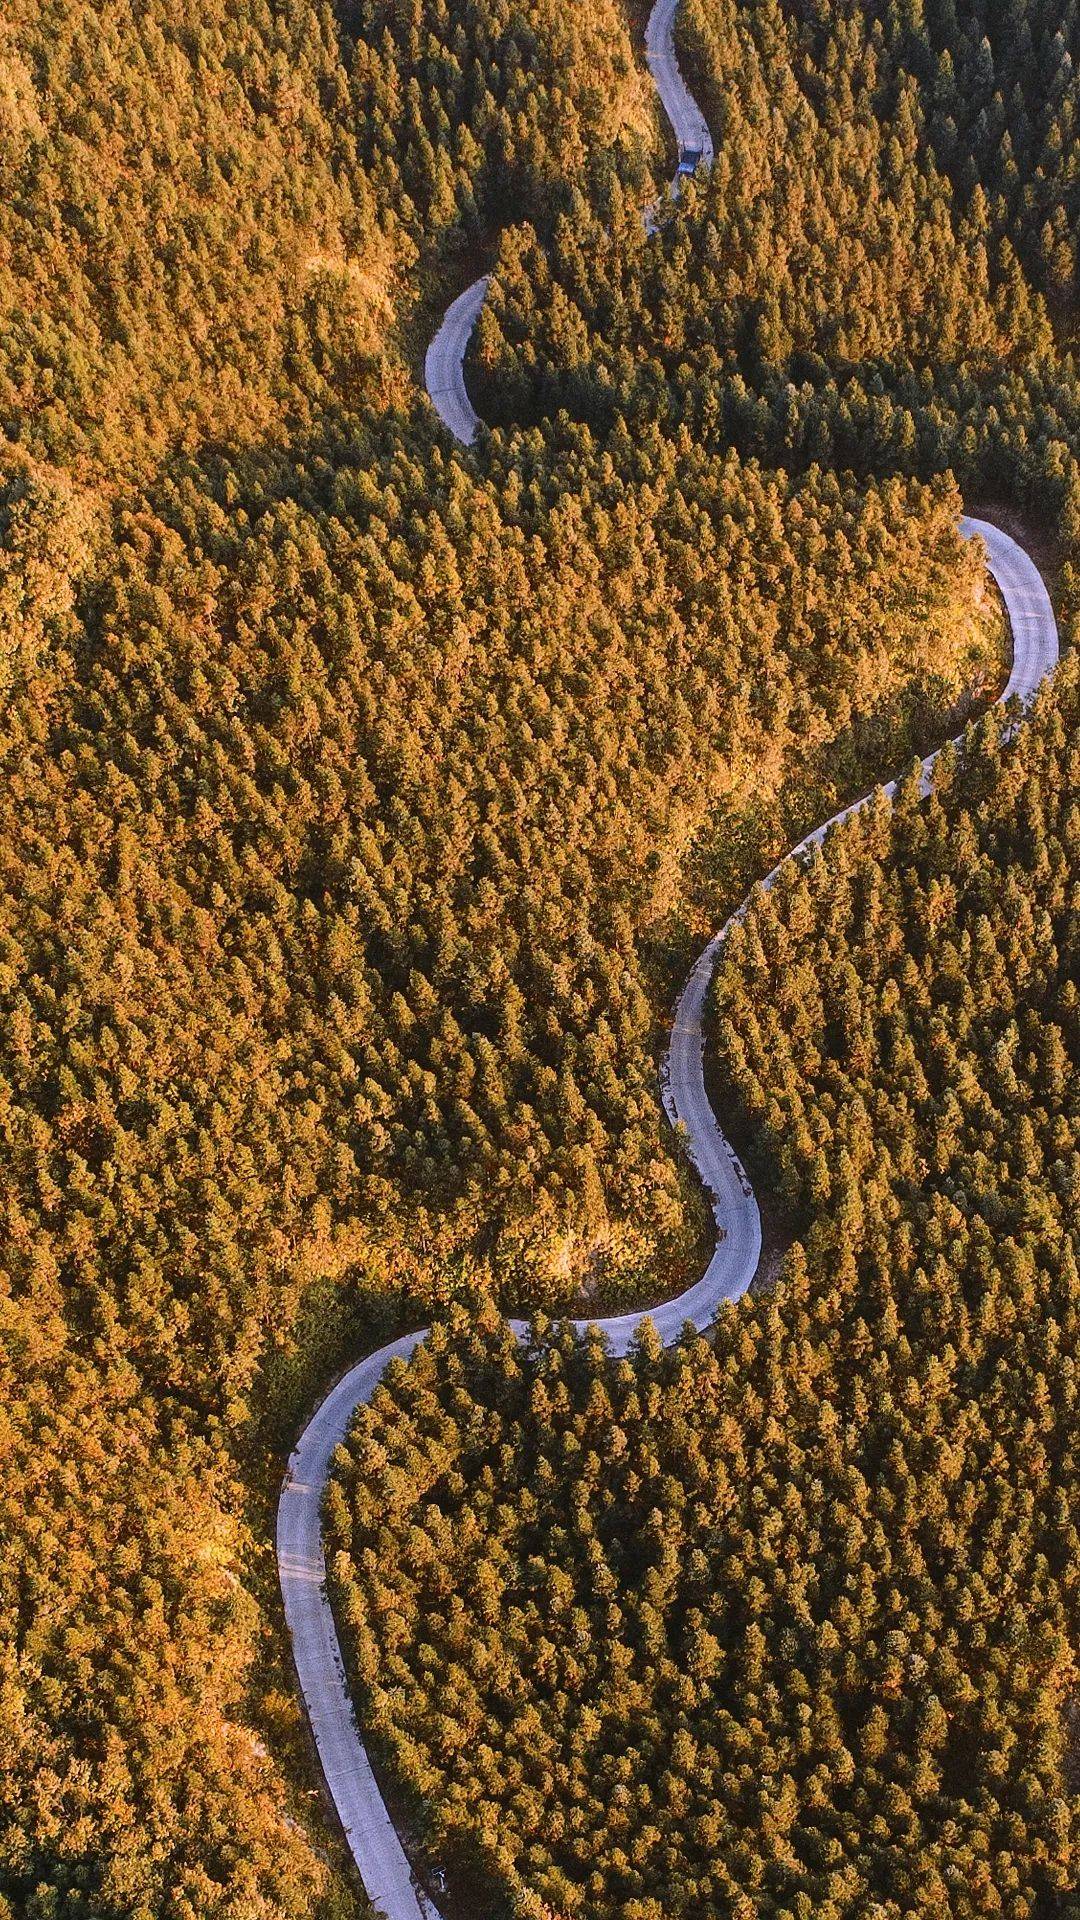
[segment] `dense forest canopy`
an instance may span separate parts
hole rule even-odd
[[[658,234],[644,233],[633,200],[614,190],[557,222],[551,238],[526,221],[505,230],[490,296],[477,332],[475,377],[486,415],[509,424],[567,409],[605,432],[618,419],[649,417],[690,423],[698,440],[723,442],[789,467],[817,460],[872,473],[955,471],[965,488],[1051,501],[1075,533],[1077,389],[1071,354],[1075,281],[1075,10],[1047,6],[801,7],[778,0],[688,0],[679,22],[696,86],[718,136],[716,165],[685,192]]]
[[[0,1584],[0,1911],[32,1920],[297,1920],[358,1910],[315,1791],[281,1636],[267,1546],[271,1495],[302,1411],[342,1360],[450,1302],[558,1309],[673,1290],[700,1255],[704,1215],[659,1118],[654,1065],[673,990],[695,941],[803,829],[943,735],[1001,684],[1001,620],[955,518],[980,487],[1039,518],[1070,618],[1076,601],[1078,415],[1071,338],[1075,259],[1074,10],[686,4],[679,32],[717,136],[718,163],[646,239],[639,214],[671,168],[640,53],[641,16],[614,1],[148,0],[9,0],[0,23],[0,1051],[4,1580]],[[472,272],[496,262],[471,378],[496,429],[466,458],[441,433],[417,380],[431,318]]]

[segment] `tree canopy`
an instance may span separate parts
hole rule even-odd
[[[708,1223],[657,1105],[655,1070],[675,990],[695,945],[795,837],[988,702],[1002,682],[1001,614],[954,522],[975,487],[1038,520],[1069,633],[1077,598],[1073,8],[780,6],[685,0],[680,46],[717,133],[718,163],[645,238],[640,216],[671,170],[633,12],[610,0],[339,0],[7,0],[0,23],[0,1217],[4,1579],[0,1593],[0,1914],[47,1920],[332,1920],[361,1904],[322,1814],[284,1642],[269,1551],[272,1499],[300,1417],[344,1360],[453,1303],[555,1311],[659,1296],[694,1275]],[[497,262],[469,376],[493,426],[466,456],[440,430],[418,377],[435,317],[466,278]],[[802,1134],[781,1175],[796,1210],[819,1184]]]

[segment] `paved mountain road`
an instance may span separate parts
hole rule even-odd
[[[299,1681],[325,1777],[358,1870],[373,1905],[390,1920],[441,1920],[437,1910],[418,1885],[378,1787],[355,1719],[325,1581],[320,1510],[332,1455],[346,1435],[356,1407],[369,1401],[388,1364],[411,1353],[426,1333],[406,1335],[356,1364],[327,1394],[298,1440],[280,1496],[277,1523],[277,1558],[284,1608]],[[711,1198],[717,1230],[716,1248],[698,1283],[648,1314],[666,1344],[675,1340],[687,1322],[706,1330],[722,1305],[738,1300],[752,1282],[761,1249],[761,1216],[749,1181],[709,1104],[704,1077],[703,1025],[707,993],[727,926],[701,953],[679,998],[661,1079],[664,1106],[672,1123],[683,1126],[686,1149]],[[984,523],[965,519],[963,532],[981,535],[1010,617],[1014,660],[1006,693],[1029,699],[1058,657],[1058,635],[1048,594],[1033,562],[1011,538]],[[464,444],[472,444],[480,423],[464,385],[463,356],[488,288],[484,276],[453,301],[427,352],[425,370],[427,390],[444,424]],[[646,32],[646,58],[680,150],[711,161],[713,150],[707,126],[678,69],[672,39],[678,0],[656,0]],[[645,1314],[637,1311],[598,1322],[615,1354],[625,1354]],[[795,857],[823,839],[831,820],[812,832],[787,858]],[[923,764],[927,786],[934,755]],[[762,883],[771,886],[784,861]],[[520,1338],[525,1325],[511,1322]]]
[[[680,157],[696,155],[700,164],[711,166],[714,156],[712,137],[702,112],[686,84],[678,65],[674,43],[674,27],[680,0],[656,0],[647,24],[645,38],[646,62],[674,134]]]
[[[325,1581],[321,1528],[322,1498],[334,1449],[345,1437],[355,1408],[369,1400],[390,1361],[409,1356],[426,1333],[409,1334],[359,1362],[330,1391],[308,1423],[292,1456],[279,1502],[277,1536],[279,1577],[297,1672],[323,1769],[357,1867],[373,1904],[391,1920],[440,1920],[437,1911],[418,1887],[376,1782],[355,1719]],[[711,1197],[718,1234],[715,1250],[701,1279],[685,1292],[648,1313],[665,1343],[674,1341],[688,1322],[705,1331],[723,1304],[737,1301],[752,1283],[761,1247],[760,1213],[751,1186],[711,1107],[705,1085],[703,1024],[708,988],[727,928],[745,912],[745,904],[710,942],[694,965],[677,1005],[661,1086],[668,1118],[684,1128],[686,1148]],[[1046,588],[1033,562],[1012,538],[983,522],[964,519],[963,533],[984,539],[991,571],[1005,600],[1013,635],[1013,666],[1005,693],[1029,701],[1058,658],[1058,631]],[[616,1355],[625,1354],[645,1314],[634,1312],[596,1322]],[[795,858],[821,841],[830,826],[854,810],[849,806],[806,837],[785,859]],[[782,860],[762,882],[769,887],[783,867]],[[923,762],[926,786],[935,755]],[[519,1338],[525,1334],[524,1322],[511,1322]]]
[[[451,304],[428,348],[425,360],[425,385],[436,411],[446,427],[464,445],[472,445],[481,422],[470,401],[464,380],[464,355],[487,293],[488,279],[486,275],[475,281]]]

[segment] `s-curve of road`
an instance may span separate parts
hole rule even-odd
[[[345,1438],[357,1406],[369,1401],[391,1360],[408,1357],[426,1336],[424,1330],[404,1336],[357,1363],[333,1388],[315,1411],[292,1454],[278,1507],[277,1553],[280,1582],[296,1668],[325,1778],[357,1868],[375,1908],[390,1920],[441,1920],[411,1868],[378,1786],[355,1717],[325,1580],[321,1522],[322,1499],[334,1450]],[[752,1187],[710,1104],[705,1082],[703,1024],[708,988],[727,929],[745,912],[745,902],[701,953],[678,1000],[662,1080],[664,1104],[672,1123],[683,1126],[686,1149],[710,1196],[717,1229],[716,1246],[705,1272],[691,1288],[648,1312],[665,1343],[674,1342],[689,1322],[702,1332],[712,1325],[721,1306],[739,1300],[753,1281],[761,1246],[760,1215]],[[1047,590],[1032,560],[1011,537],[981,521],[964,519],[961,531],[985,542],[990,570],[1002,593],[1012,630],[1013,664],[1005,694],[1028,703],[1059,657],[1057,626]],[[596,1322],[614,1354],[624,1354],[646,1314],[634,1312]],[[822,840],[829,827],[866,802],[864,797],[819,827],[787,855],[762,883],[770,887],[785,864]],[[922,763],[925,792],[936,754]],[[526,1324],[514,1320],[515,1334],[525,1339]]]
[[[356,1866],[373,1905],[388,1920],[442,1920],[414,1873],[375,1778],[354,1713],[326,1584],[322,1536],[322,1501],[334,1451],[345,1438],[357,1407],[370,1400],[391,1361],[408,1357],[427,1336],[424,1330],[404,1336],[360,1361],[330,1390],[308,1422],[293,1453],[279,1500],[276,1543],[280,1584],[297,1673],[325,1779]],[[761,1216],[750,1182],[711,1107],[705,1085],[703,1025],[709,986],[727,930],[747,910],[744,903],[698,957],[678,1001],[660,1084],[669,1120],[683,1129],[685,1148],[711,1199],[717,1231],[716,1247],[702,1277],[684,1293],[648,1311],[664,1343],[674,1342],[688,1323],[704,1332],[723,1305],[739,1300],[753,1281],[761,1249]],[[990,569],[1005,602],[1012,633],[1012,668],[1005,694],[1029,702],[1058,657],[1058,631],[1046,587],[1032,560],[1013,539],[985,522],[964,519],[962,532],[983,539]],[[471,444],[480,423],[465,389],[462,367],[467,342],[485,297],[487,281],[482,278],[454,301],[427,353],[426,376],[429,393],[444,423],[463,444]],[[647,59],[681,151],[711,160],[712,146],[705,123],[677,68],[672,33],[678,0],[656,0],[646,35]],[[615,1355],[625,1354],[646,1313],[634,1312],[597,1322]],[[855,809],[849,806],[807,836],[762,882],[771,887],[783,866],[821,841],[830,827]],[[933,755],[923,762],[924,792],[930,784]],[[515,1334],[525,1339],[526,1326],[514,1321]]]
[[[424,374],[426,390],[442,422],[462,445],[472,445],[481,423],[469,397],[464,378],[464,358],[487,293],[489,278],[486,274],[472,283],[452,302],[426,352]],[[648,21],[645,38],[646,62],[677,143],[680,164],[711,166],[715,154],[709,128],[679,69],[674,44],[674,27],[679,0],[656,0]],[[645,213],[646,226],[652,229],[652,214]]]
[[[712,137],[703,113],[687,86],[677,62],[674,43],[674,28],[680,0],[656,0],[646,26],[645,41],[646,62],[676,140],[680,158],[692,159],[693,163],[711,166],[714,156]]]

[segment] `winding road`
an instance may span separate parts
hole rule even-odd
[[[686,84],[678,65],[674,43],[674,28],[680,0],[656,0],[647,23],[645,38],[646,62],[675,138],[680,160],[710,166],[714,158],[713,141],[705,117]]]
[[[442,1920],[415,1877],[376,1781],[356,1720],[326,1587],[320,1511],[333,1452],[345,1438],[357,1406],[369,1401],[390,1362],[410,1355],[427,1336],[425,1330],[398,1339],[359,1362],[330,1390],[309,1421],[292,1455],[278,1506],[276,1560],[297,1673],[327,1785],[360,1876],[375,1908],[390,1920]],[[686,1150],[710,1197],[717,1230],[716,1246],[703,1275],[689,1290],[647,1312],[666,1345],[677,1339],[687,1323],[704,1332],[723,1305],[739,1300],[753,1281],[761,1250],[761,1215],[749,1180],[711,1107],[705,1085],[703,1024],[709,986],[727,930],[747,911],[745,902],[700,954],[679,997],[661,1078],[664,1107],[672,1124],[682,1126]],[[961,531],[984,541],[989,567],[1005,602],[1012,634],[1012,668],[1003,699],[1015,695],[1026,705],[1058,659],[1058,630],[1046,586],[1032,560],[1014,540],[986,522],[964,518]],[[426,355],[427,390],[444,422],[462,443],[471,444],[480,423],[465,390],[462,368],[465,349],[486,293],[487,279],[478,280],[452,304]],[[646,33],[647,60],[681,150],[713,157],[708,131],[675,62],[672,32],[678,0],[657,0]],[[625,1354],[646,1313],[641,1310],[597,1322],[614,1354]],[[762,886],[771,886],[784,865],[822,841],[830,827],[866,802],[866,795],[815,829],[766,876]],[[935,754],[923,761],[923,792],[929,791]],[[513,1321],[514,1332],[524,1338],[525,1323]]]
[[[462,445],[472,445],[482,423],[469,398],[464,376],[464,357],[486,296],[490,276],[484,275],[472,283],[452,302],[428,348],[425,359],[424,378],[429,397],[442,422]],[[705,118],[689,90],[679,68],[674,45],[674,26],[680,0],[656,0],[647,24],[645,38],[646,61],[676,141],[680,166],[711,165],[714,157],[713,141]],[[647,229],[653,230],[656,221],[649,210],[643,215]],[[672,182],[672,195],[678,191],[679,174]]]
[[[481,423],[470,401],[464,379],[464,359],[468,343],[484,302],[490,277],[485,275],[473,282],[450,306],[428,348],[425,359],[425,384],[430,398],[442,422],[463,445],[472,445]]]
[[[355,1408],[370,1400],[389,1362],[409,1355],[426,1336],[426,1330],[404,1336],[356,1364],[332,1389],[309,1421],[291,1458],[279,1502],[277,1536],[279,1577],[299,1680],[326,1780],[356,1864],[373,1904],[391,1920],[440,1920],[437,1911],[418,1886],[375,1779],[356,1721],[325,1583],[321,1528],[322,1498],[334,1449],[345,1439]],[[677,1339],[688,1322],[704,1332],[724,1305],[738,1300],[752,1284],[761,1248],[760,1214],[751,1184],[710,1105],[705,1083],[703,1022],[709,985],[726,932],[747,911],[745,902],[699,955],[678,1001],[661,1079],[665,1108],[672,1123],[683,1127],[686,1150],[711,1198],[718,1236],[704,1274],[688,1291],[647,1311],[666,1345]],[[1016,695],[1027,705],[1058,659],[1058,628],[1045,584],[1030,557],[1011,537],[981,520],[963,519],[963,534],[981,537],[1008,614],[1012,635],[1012,667],[1003,699]],[[625,1354],[646,1313],[638,1311],[596,1322],[616,1355]],[[770,887],[785,864],[821,842],[830,828],[866,802],[868,794],[807,835],[761,883]],[[923,791],[928,791],[935,754],[923,761]],[[513,1321],[514,1332],[524,1338],[526,1323]]]

